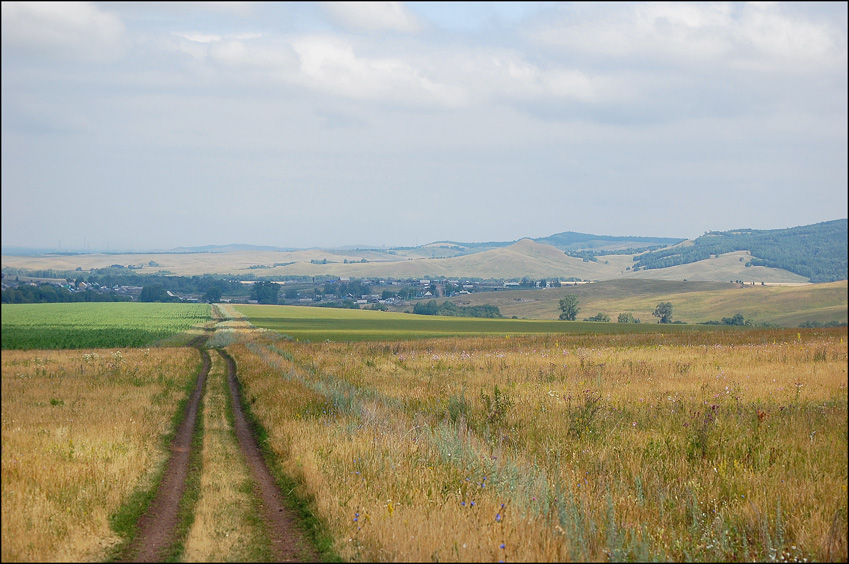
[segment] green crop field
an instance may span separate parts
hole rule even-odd
[[[253,325],[277,332],[299,340],[320,341],[405,340],[409,339],[453,337],[546,334],[566,333],[571,334],[658,333],[658,324],[630,324],[512,319],[497,319],[429,316],[390,312],[293,306],[257,305],[234,306],[237,311],[246,316]],[[697,326],[675,325],[662,326],[662,331],[692,331],[706,328]]]
[[[187,330],[195,325],[211,320],[210,306],[205,304],[181,304],[109,302],[101,303],[2,304],[2,349],[63,349],[149,346],[156,342]]]

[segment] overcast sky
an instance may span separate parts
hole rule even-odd
[[[2,245],[72,249],[143,250],[236,243],[298,247],[358,245],[408,246],[441,240],[506,241],[570,231],[599,234],[695,238],[710,230],[784,228],[847,217],[847,3],[706,4],[478,2],[411,3],[79,3],[2,3]]]

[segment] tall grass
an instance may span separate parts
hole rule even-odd
[[[62,561],[103,560],[122,539],[110,528],[110,517],[136,492],[150,488],[155,475],[169,453],[163,437],[172,432],[172,417],[199,367],[198,355],[194,349],[138,349],[134,350],[2,351],[2,561]]]
[[[316,344],[289,341],[265,332],[242,332],[230,347],[254,414],[269,432],[268,442],[337,538],[336,551],[349,560],[555,561],[570,560],[845,560],[847,556],[847,333],[842,330],[765,330],[604,335],[556,335]]]

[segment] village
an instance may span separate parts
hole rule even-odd
[[[256,304],[262,301],[251,295],[251,287],[258,282],[271,282],[280,286],[274,303],[292,305],[311,305],[357,307],[393,306],[404,307],[417,300],[453,297],[480,292],[527,289],[542,289],[580,283],[577,279],[568,281],[524,278],[520,280],[427,278],[421,279],[362,279],[341,277],[324,280],[245,280],[213,279],[219,281],[222,291],[214,293],[216,300],[209,300],[210,295],[191,282],[198,277],[162,276],[133,276],[133,284],[120,283],[106,284],[79,277],[69,278],[28,276],[20,273],[9,275],[3,271],[1,284],[4,303],[56,302],[65,301],[178,301],[192,303],[211,301]],[[154,300],[146,289],[156,284],[158,292]]]

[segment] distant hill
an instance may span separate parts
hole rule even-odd
[[[827,282],[847,279],[847,238],[849,234],[849,220],[843,219],[787,229],[767,230],[741,229],[722,232],[710,232],[696,239],[692,246],[683,246],[647,252],[641,255],[634,265],[635,269],[659,269],[706,260],[712,257],[737,251],[747,251],[751,257],[746,266],[762,266],[786,270],[807,278],[812,282]]]
[[[246,245],[182,247],[163,252],[111,254],[100,253],[36,255],[3,251],[2,266],[8,275],[12,269],[58,273],[124,266],[142,274],[202,275],[207,274],[249,278],[293,279],[311,277],[392,278],[466,278],[520,280],[524,278],[596,281],[626,278],[630,279],[727,282],[804,283],[847,279],[847,219],[776,230],[742,229],[724,232],[710,232],[695,240],[649,237],[617,237],[565,232],[537,239],[527,238],[512,242],[467,243],[451,241],[440,241],[416,247],[308,249]]]
[[[600,236],[569,231],[534,240],[540,243],[550,245],[565,251],[598,250],[617,251],[674,245],[686,240],[679,238],[669,238],[622,236]]]

